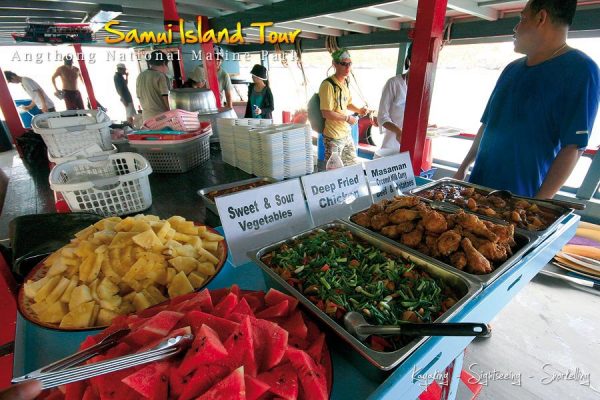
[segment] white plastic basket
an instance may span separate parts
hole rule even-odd
[[[67,156],[63,157],[52,157],[48,151],[48,160],[55,164],[60,164],[78,159],[84,159],[95,156],[114,154],[118,152],[117,148],[113,143],[111,150],[104,151],[96,144],[87,147]]]
[[[49,180],[52,189],[61,193],[67,202],[72,211],[89,211],[106,216],[113,215],[125,215],[142,211],[152,206],[152,199],[148,177],[152,170],[147,160],[139,154],[126,152],[108,155],[94,156],[87,159],[81,159],[70,161],[55,166],[50,173]]]
[[[98,144],[103,151],[111,150],[112,146],[109,127],[111,122],[108,116],[103,112],[99,110],[70,110],[62,112],[44,113],[35,116],[32,121],[32,127],[34,131],[40,135],[46,144],[51,157],[56,158],[66,157],[76,152],[93,144]]]

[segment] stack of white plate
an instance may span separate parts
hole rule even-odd
[[[245,125],[238,125],[234,127],[235,153],[237,167],[248,173],[253,174],[253,165],[251,145],[250,134],[252,127]]]
[[[294,177],[304,175],[313,171],[312,146],[307,146],[307,125],[296,124],[284,126],[286,128],[283,132],[284,154],[284,172],[287,177]]]
[[[216,120],[219,133],[222,158],[223,161],[233,166],[237,166],[235,152],[234,129],[236,119],[228,118],[218,118]]]
[[[263,129],[257,132],[256,137],[260,151],[257,151],[257,161],[255,165],[255,175],[264,176],[281,179],[285,178],[284,163],[284,153],[283,135],[281,131],[276,129]]]

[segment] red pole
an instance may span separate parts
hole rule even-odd
[[[420,173],[423,160],[423,153],[431,101],[438,55],[442,41],[444,28],[444,21],[447,4],[447,0],[419,0],[418,5],[411,61],[410,74],[403,128],[403,134],[400,152],[409,151],[415,175]]]
[[[207,78],[209,86],[214,93],[217,105],[220,107],[221,103],[220,93],[218,83],[216,64],[214,58],[214,43],[202,43],[201,47],[204,57],[204,66],[207,74]],[[204,16],[198,16],[198,23],[201,36],[205,29],[209,29],[209,25],[208,18]],[[212,56],[207,57],[208,53]]]
[[[162,0],[163,9],[164,23],[165,30],[168,30],[168,25],[171,24],[171,28],[172,32],[180,32],[179,25],[179,20],[180,18],[177,9],[176,0]]]
[[[82,50],[81,44],[77,43],[73,45],[74,49],[76,53],[80,69],[81,74],[87,91],[90,103],[92,109],[97,109],[98,105],[95,97],[93,88],[87,68]]]
[[[2,69],[0,67],[0,73],[2,76],[0,79],[0,107],[5,118],[13,143],[16,143],[16,138],[22,136],[26,131],[22,124],[20,117],[7,85]]]

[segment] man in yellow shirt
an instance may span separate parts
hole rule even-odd
[[[356,112],[361,116],[365,115],[368,111],[366,107],[359,108],[353,104],[347,79],[350,74],[352,62],[349,52],[342,48],[332,53],[332,65],[335,70],[334,74],[322,82],[319,89],[320,108],[325,122],[323,133],[325,152],[325,160],[329,159],[334,149],[338,151],[345,166],[357,164],[356,150],[351,135],[351,125],[358,123],[358,117],[348,114],[348,111]]]

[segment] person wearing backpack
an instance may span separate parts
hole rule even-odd
[[[358,117],[348,113],[348,111],[355,112],[361,116],[366,115],[368,111],[366,107],[359,108],[353,104],[348,85],[348,77],[350,73],[352,63],[350,53],[343,48],[332,53],[332,65],[335,70],[334,74],[323,81],[320,86],[318,95],[321,114],[324,121],[322,132],[324,141],[325,153],[325,160],[329,159],[334,149],[338,151],[345,166],[357,164],[356,150],[351,135],[351,126],[358,122]]]

